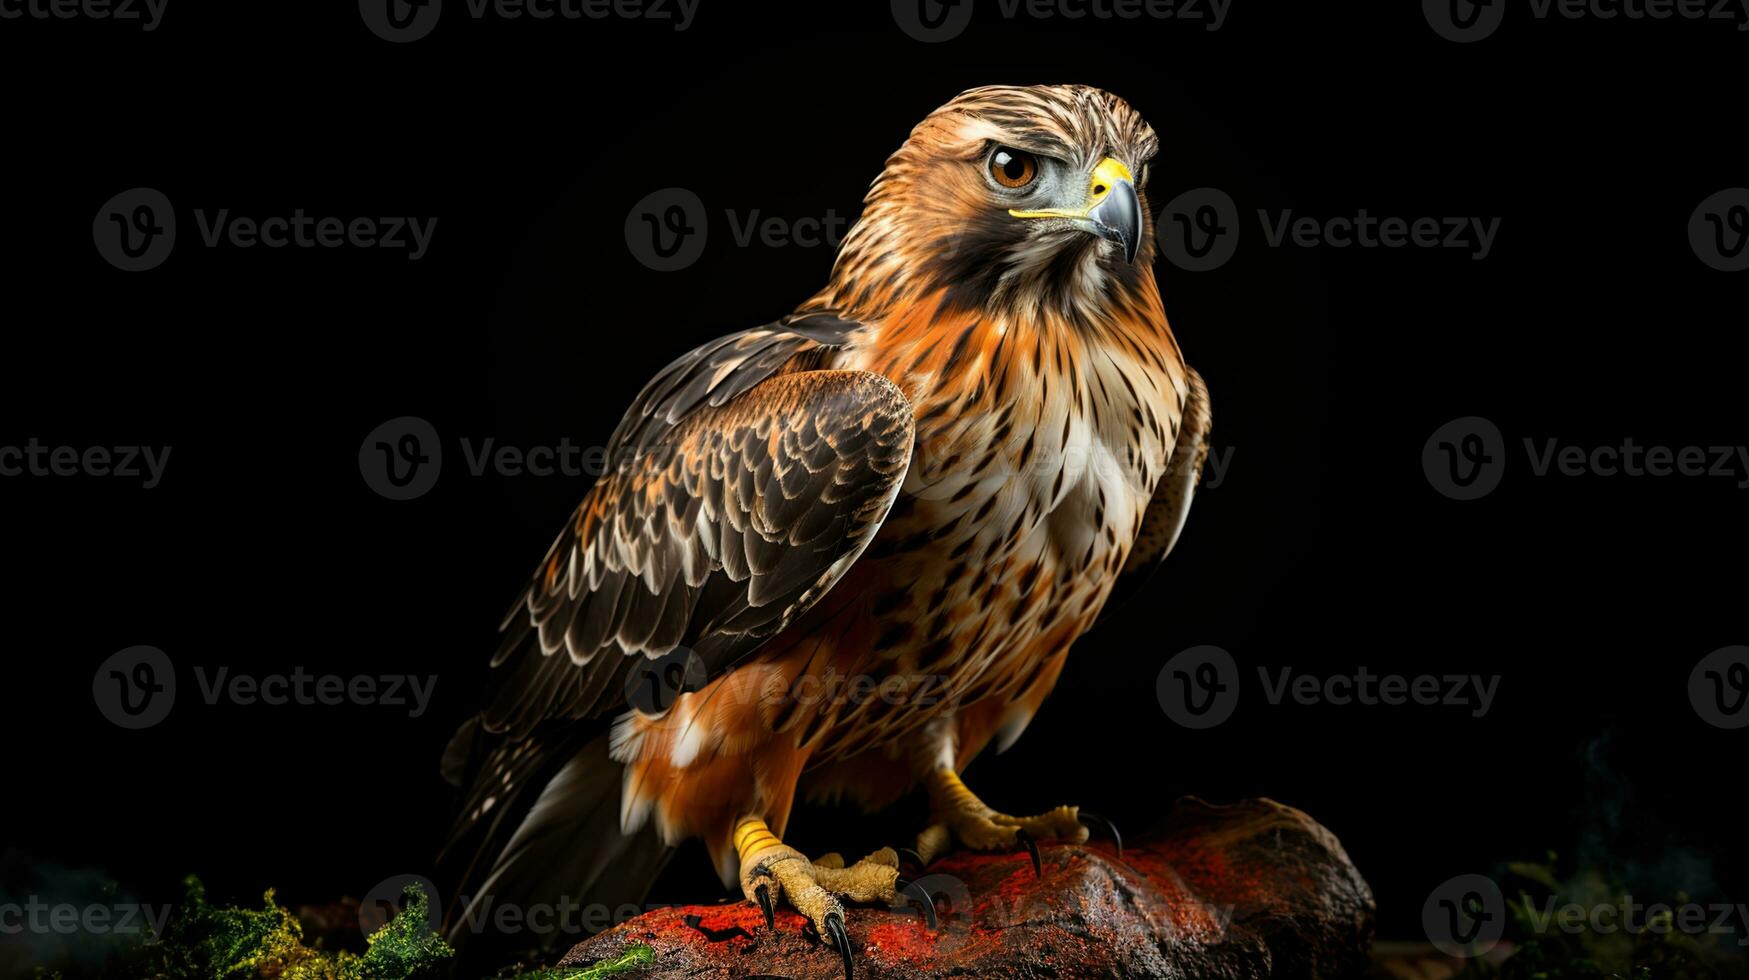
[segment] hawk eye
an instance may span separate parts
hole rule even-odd
[[[999,146],[989,159],[989,170],[992,177],[998,184],[1006,188],[1015,189],[1022,188],[1032,183],[1037,176],[1038,168],[1036,158],[1030,154],[1022,151]]]

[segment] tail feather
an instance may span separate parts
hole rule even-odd
[[[471,742],[475,759],[464,805],[439,866],[467,865],[453,880],[445,926],[448,938],[464,959],[484,963],[485,958],[580,941],[587,936],[579,930],[605,924],[623,905],[640,903],[673,852],[649,826],[629,836],[620,828],[621,765],[609,758],[606,732],[568,734],[544,742],[537,736],[517,742],[501,741],[483,754],[477,742],[486,737],[464,725],[445,757],[445,773],[453,772],[457,742]],[[499,921],[518,921],[524,931],[506,935],[499,932]]]

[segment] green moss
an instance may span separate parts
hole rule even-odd
[[[216,907],[207,901],[204,887],[195,877],[187,878],[185,900],[158,942],[144,946],[122,975],[140,980],[254,980],[261,977],[282,980],[405,980],[438,975],[453,952],[429,927],[427,898],[417,885],[407,887],[405,909],[367,939],[368,949],[362,956],[348,951],[331,952],[305,946],[300,923],[267,892],[259,909]]]
[[[273,890],[266,892],[259,908],[221,907],[211,903],[201,882],[192,875],[184,880],[186,895],[160,936],[119,949],[97,973],[41,967],[34,972],[35,980],[67,980],[97,976],[113,980],[427,980],[447,976],[454,951],[430,926],[428,897],[417,884],[406,887],[402,910],[367,938],[367,948],[362,954],[344,950],[330,951],[306,943],[302,925],[294,915],[276,902]],[[652,948],[634,944],[616,958],[586,967],[509,970],[499,973],[499,980],[605,980],[655,961]]]
[[[632,970],[653,962],[655,958],[653,949],[643,945],[632,945],[616,959],[602,961],[587,967],[541,968],[501,975],[504,980],[599,980]]]

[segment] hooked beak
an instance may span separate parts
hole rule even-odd
[[[1138,251],[1143,225],[1142,209],[1131,171],[1120,161],[1109,156],[1098,164],[1092,174],[1086,207],[1079,210],[1055,209],[1032,211],[1011,210],[1010,215],[1020,218],[1058,218],[1084,222],[1087,230],[1121,246],[1126,262],[1133,262]]]

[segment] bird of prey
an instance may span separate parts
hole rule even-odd
[[[783,902],[803,914],[853,968],[843,902],[898,901],[899,857],[888,847],[848,866],[835,853],[812,860],[781,842],[797,793],[882,807],[921,785],[933,815],[914,841],[925,863],[952,846],[1013,849],[1033,839],[1087,839],[1075,806],[1021,818],[993,811],[958,776],[982,749],[1014,743],[1056,683],[1070,649],[1118,588],[1155,567],[1178,539],[1205,456],[1210,420],[1207,391],[1170,332],[1156,280],[1145,188],[1159,138],[1129,103],[1094,87],[984,86],[961,93],[917,125],[874,182],[821,290],[781,321],[728,335],[679,357],[642,389],[609,441],[609,468],[583,499],[505,620],[483,709],[452,740],[444,769],[466,792],[445,858],[461,868],[462,919],[486,903],[565,895],[578,902],[647,889],[676,843],[702,837],[725,882],[766,909]],[[680,658],[681,685],[661,704],[637,699],[650,666]]]

